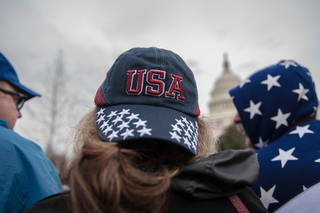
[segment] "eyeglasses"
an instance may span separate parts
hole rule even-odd
[[[24,103],[28,97],[28,95],[20,93],[10,91],[3,89],[0,88],[0,91],[4,93],[12,96],[13,97],[16,104],[17,109],[19,110],[23,107]]]

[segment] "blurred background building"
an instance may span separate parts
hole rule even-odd
[[[228,60],[228,56],[225,52],[224,57],[223,66],[223,70],[222,75],[218,77],[214,84],[214,87],[211,93],[211,99],[209,105],[209,118],[211,126],[215,129],[218,135],[221,135],[227,127],[233,123],[233,119],[236,113],[236,109],[230,96],[228,92],[230,89],[236,86],[241,82],[240,78],[231,72],[230,64]]]

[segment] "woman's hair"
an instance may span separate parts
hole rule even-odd
[[[71,191],[71,201],[74,212],[91,212],[95,213],[106,212],[165,212],[169,201],[170,186],[171,178],[178,174],[180,165],[193,162],[206,157],[211,154],[218,152],[219,145],[214,136],[210,125],[202,118],[198,118],[199,133],[198,148],[198,152],[197,156],[193,156],[179,152],[175,149],[164,149],[168,144],[162,141],[131,141],[126,143],[104,142],[100,140],[96,129],[95,118],[96,108],[93,108],[80,120],[75,129],[73,137],[75,141],[75,148],[76,156],[70,164],[66,173],[66,178]]]

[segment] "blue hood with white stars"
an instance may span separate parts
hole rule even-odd
[[[237,86],[229,91],[231,96],[240,116],[242,124],[254,147],[258,149],[263,147],[277,139],[285,133],[288,129],[289,125],[306,117],[315,117],[318,104],[318,100],[315,90],[315,86],[312,80],[310,72],[305,68],[293,61],[285,60],[287,61],[280,61],[278,64],[267,67],[255,73],[246,79]]]
[[[318,103],[315,87],[308,69],[291,60],[285,60],[256,72],[237,86],[229,91],[240,117],[242,124],[256,151],[260,165],[259,173],[259,177],[256,184],[252,188],[269,212],[317,212],[312,209],[320,209],[320,204],[318,198],[320,186],[320,121],[315,119]]]

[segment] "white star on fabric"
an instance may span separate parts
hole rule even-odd
[[[109,140],[109,142],[113,140],[113,138],[118,138],[118,132],[120,131],[115,131],[113,130],[112,134],[108,136]]]
[[[187,126],[189,124],[188,120],[184,117],[181,117],[183,122],[186,123]]]
[[[267,79],[261,82],[261,84],[266,84],[267,86],[267,90],[270,91],[273,86],[280,87],[282,86],[277,82],[278,80],[281,76],[282,75],[278,75],[273,77],[271,75],[267,74]]]
[[[186,136],[190,139],[192,137],[189,132],[189,131],[184,130],[185,134],[185,136]]]
[[[297,89],[293,90],[293,92],[298,94],[299,96],[298,95],[298,100],[299,102],[301,98],[308,101],[308,97],[306,95],[309,91],[309,89],[304,89],[303,85],[300,83],[299,84],[299,89]]]
[[[250,83],[252,81],[250,79],[246,79],[240,83],[239,87],[242,88],[246,83]]]
[[[97,121],[95,121],[99,124],[101,123],[99,122],[106,120],[104,119],[105,115],[102,116],[101,115]]]
[[[102,129],[106,127],[107,125],[108,127],[108,121],[103,121],[103,123],[100,127],[101,130],[104,130]]]
[[[122,118],[120,117],[122,116],[116,116],[118,117],[111,122],[114,123],[115,126],[118,122],[123,122]]]
[[[122,124],[121,124],[117,127],[120,128],[120,132],[123,128],[128,128],[129,127],[128,123],[129,125],[129,122],[126,122],[122,121]]]
[[[316,160],[313,162],[320,163],[320,158]]]
[[[130,113],[132,114],[126,118],[129,119],[129,122],[134,119],[138,119],[139,114]]]
[[[190,121],[190,125],[192,128],[193,130],[195,128],[193,123]],[[198,128],[198,127],[197,126],[197,128]]]
[[[280,202],[273,197],[273,196],[276,185],[273,186],[273,187],[266,192],[261,186],[260,189],[261,197],[260,199],[266,209],[268,209],[269,205],[273,203],[276,203]]]
[[[244,111],[249,112],[250,112],[250,119],[251,119],[256,115],[254,114],[262,115],[261,110],[260,112],[259,108],[262,103],[263,102],[260,102],[256,104],[254,104],[254,103],[251,99],[250,102],[250,107],[249,107],[245,109],[244,110]]]
[[[182,139],[183,139],[183,144],[185,144],[192,152],[196,152],[197,150],[198,136],[198,126],[197,122],[193,122],[182,116],[181,115],[181,119],[175,119],[176,123],[175,124],[171,124],[172,127],[172,131],[168,133],[171,135],[171,139],[176,139],[180,144]]]
[[[175,119],[177,123],[177,125],[180,125],[182,127],[186,126],[181,122],[183,121],[176,119]]]
[[[113,111],[111,111],[111,113],[106,117],[110,119],[112,117],[117,115],[116,112],[117,114],[117,110]]]
[[[314,111],[310,116],[310,117],[314,117],[315,116],[317,111],[317,107],[315,106],[313,107]]]
[[[294,152],[295,148],[294,146],[293,148],[289,149],[291,150],[285,151],[279,148],[279,155],[272,159],[271,161],[281,161],[281,165],[283,169],[286,164],[288,160],[297,160],[299,159],[295,157],[291,154]]]
[[[183,137],[184,141],[185,142],[183,143],[187,145],[189,149],[191,148],[191,144],[188,139],[189,138]]]
[[[267,146],[269,141],[270,140],[266,140],[265,143],[260,136],[259,138],[259,143],[258,143],[254,145],[258,148],[262,148]]]
[[[173,125],[171,123],[172,128],[173,126],[173,131],[178,131],[179,133],[180,135],[182,130],[178,127],[178,125],[177,124]]]
[[[187,130],[185,131],[189,131],[192,132],[192,130],[191,126],[188,126]]]
[[[144,126],[142,126],[144,127],[136,132],[140,133],[140,137],[141,137],[146,134],[149,135],[153,135],[151,133],[152,129],[150,127],[149,129]]]
[[[101,108],[99,111],[99,112],[96,113],[97,117],[104,113],[105,108]]]
[[[141,119],[137,120],[139,121],[132,123],[137,126],[135,127],[138,128],[140,126],[146,126],[146,124],[144,124],[148,121],[142,121]]]
[[[179,143],[181,138],[178,134],[177,136],[177,133],[175,131],[173,132],[169,132],[171,135],[171,139],[176,139]]]
[[[114,130],[112,129],[113,125],[109,126],[107,126],[107,128],[101,133],[104,133],[106,136],[108,132]]]
[[[274,121],[276,121],[276,130],[279,126],[283,125],[288,126],[287,119],[290,115],[292,113],[289,113],[283,114],[280,108],[279,107],[277,116],[271,117],[270,119]]]
[[[303,185],[303,191],[307,190],[308,188]]]
[[[131,132],[135,131],[132,129],[133,130],[126,129],[126,131],[119,135],[122,136],[123,136],[123,140],[124,140],[129,136],[133,136],[135,135]]]
[[[297,125],[296,130],[293,131],[288,134],[299,134],[300,139],[301,138],[305,135],[304,134],[310,133],[308,134],[314,134],[314,132],[308,129],[310,125],[310,124],[304,126],[300,127],[302,126],[298,126]]]
[[[285,66],[285,69],[289,68],[291,66],[297,67],[296,63],[292,61],[288,60],[283,61],[285,62],[280,63],[280,65]]]
[[[196,150],[196,144],[197,144],[195,140],[193,140],[192,143],[192,147],[194,150],[195,152]]]
[[[129,113],[130,109],[123,109],[121,113],[120,111],[119,115],[122,117],[127,114],[131,114]]]

